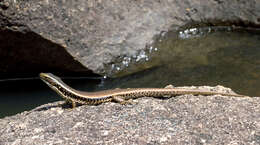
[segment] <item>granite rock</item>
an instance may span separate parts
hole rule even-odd
[[[85,105],[77,107],[73,109],[65,109],[58,106],[60,102],[50,103],[20,114],[0,119],[0,144],[35,144],[39,145],[46,144],[260,144],[260,97],[247,97],[243,98],[222,96],[218,95],[210,96],[203,96],[183,95],[167,99],[158,99],[145,97],[134,100],[137,103],[133,105],[121,105],[117,103],[106,103],[96,106],[89,106]],[[208,87],[204,87],[212,90],[230,92],[232,91],[219,86],[214,88]]]
[[[17,0],[6,0],[0,2],[0,72],[13,72],[53,70],[64,71],[92,71],[99,74],[110,75],[113,64],[122,62],[117,58],[137,59],[147,47],[153,43],[156,37],[170,30],[177,30],[188,27],[223,25],[229,26],[234,25],[250,27],[259,27],[260,21],[260,2],[257,0],[232,0],[228,1],[220,0],[187,0],[183,1],[169,0],[165,1],[159,0],[152,1],[148,0],[92,0],[62,1],[34,0],[19,1]]]

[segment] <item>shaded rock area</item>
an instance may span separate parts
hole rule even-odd
[[[133,105],[122,105],[115,103],[107,103],[96,106],[89,106],[85,105],[77,107],[73,109],[64,109],[57,106],[58,102],[47,104],[30,111],[13,116],[0,119],[0,144],[99,144],[260,144],[260,97],[229,97],[217,95],[204,97],[204,96],[183,95],[167,99],[158,99],[145,97],[134,100],[137,103]],[[200,87],[215,91],[226,92],[233,92],[229,89],[219,86],[215,87]]]
[[[138,57],[144,55],[143,50],[153,43],[155,37],[170,30],[177,30],[181,28],[208,25],[206,26],[223,25],[235,25],[242,26],[259,27],[260,21],[260,2],[257,0],[233,0],[229,1],[217,0],[189,0],[181,1],[171,0],[163,1],[159,0],[155,1],[145,0],[92,0],[62,1],[34,0],[18,1],[20,0],[5,0],[0,2],[0,56],[1,60],[0,65],[0,72],[8,72],[17,71],[21,72],[30,70],[41,71],[40,65],[47,70],[58,69],[56,70],[87,71],[92,70],[93,72],[101,74],[110,74],[114,69],[113,65],[118,65],[119,71],[126,64],[120,64],[126,60],[133,63],[143,57]],[[30,37],[37,37],[36,41]],[[64,57],[71,54],[70,58]]]
[[[66,50],[57,44],[51,42],[41,37],[37,34],[32,32],[27,32],[23,34],[19,32],[15,32],[8,30],[0,30],[0,73],[0,79],[10,76],[14,77],[15,76],[22,76],[29,72],[31,74],[41,72],[56,72],[60,71],[65,72],[85,72],[91,74],[92,72],[88,70],[77,61],[69,54],[68,54]]]

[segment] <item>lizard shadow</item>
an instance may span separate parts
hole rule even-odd
[[[47,105],[40,106],[30,111],[31,112],[37,112],[49,110],[53,108],[61,108],[66,110],[67,109],[72,109],[74,108],[72,104],[66,101],[62,101],[64,102],[58,102],[50,104],[45,104]],[[162,97],[152,97],[160,100],[167,100],[173,97],[177,97],[175,96],[166,96]],[[83,106],[85,104],[82,104],[76,103],[76,106],[75,107]],[[91,105],[93,106],[97,106],[101,104],[95,104],[97,105]],[[115,103],[117,102],[115,101],[111,101]],[[136,100],[135,98],[134,100]],[[136,104],[138,104],[137,102]]]
[[[65,101],[64,102],[60,103],[62,102],[51,104],[47,104],[36,108],[31,111],[33,112],[37,112],[44,111],[54,108],[70,109],[74,109],[73,108],[72,104],[68,103]],[[76,104],[75,108],[76,107],[78,107],[84,105],[82,104]]]

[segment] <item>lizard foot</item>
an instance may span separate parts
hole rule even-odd
[[[59,104],[59,106],[63,107],[61,108],[72,109],[76,107],[76,102],[70,101],[71,100],[67,100],[63,103]]]
[[[170,85],[165,86],[166,89],[170,89],[174,88],[174,86],[170,84]]]

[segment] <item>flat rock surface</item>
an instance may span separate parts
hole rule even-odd
[[[0,119],[0,144],[10,144],[14,145],[27,144],[35,144],[39,145],[44,144],[260,144],[260,97],[230,97],[217,95],[211,96],[203,96],[183,95],[166,99],[160,99],[144,97],[134,100],[137,103],[133,105],[122,105],[115,103],[106,103],[96,106],[89,106],[85,105],[77,107],[73,109],[65,109],[57,106],[59,102],[47,104],[30,111],[13,116]],[[222,87],[209,88],[215,90],[223,91]],[[224,89],[225,92],[230,92],[230,89]]]

